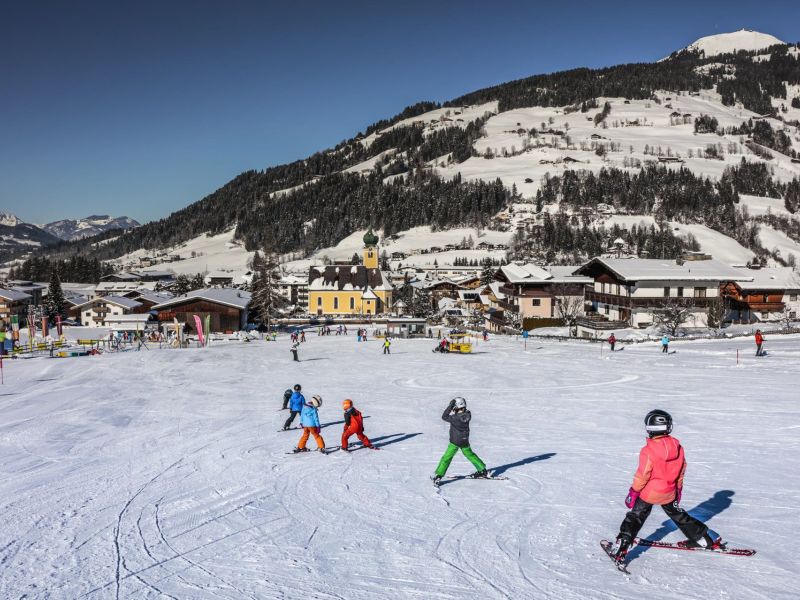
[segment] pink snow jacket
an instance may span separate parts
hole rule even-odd
[[[664,435],[648,439],[646,444],[640,452],[639,465],[634,477],[632,489],[641,493],[641,499],[649,503],[662,505],[672,503],[676,497],[676,490],[683,488],[683,481],[686,464],[683,450],[678,440],[668,435]]]

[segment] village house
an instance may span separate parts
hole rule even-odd
[[[108,327],[107,319],[135,313],[136,308],[141,306],[140,303],[132,299],[119,296],[101,296],[87,301],[73,308],[79,315],[80,325],[87,327]]]
[[[31,295],[24,292],[8,289],[0,289],[0,320],[7,326],[10,321],[11,316],[15,315],[19,317],[20,323],[23,323],[27,315],[27,311],[32,299]]]
[[[683,304],[691,309],[685,325],[689,327],[703,327],[707,325],[708,306],[719,296],[721,285],[743,276],[743,272],[716,260],[697,260],[693,261],[632,258],[604,258],[597,257],[575,270],[575,274],[593,278],[594,284],[586,293],[586,300],[592,305],[592,311],[604,319],[625,324],[630,327],[648,327],[654,323],[656,314],[670,304]]]
[[[387,275],[379,267],[379,260],[377,246],[379,239],[370,229],[364,236],[364,256],[362,265],[339,264],[329,265],[321,270],[313,266],[309,272],[308,299],[310,313],[318,315],[375,315],[391,311],[392,305],[393,287]]]
[[[786,317],[795,320],[800,314],[800,273],[789,266],[757,269],[737,268],[743,274],[743,279],[729,282],[723,285],[721,292],[726,301],[727,319],[737,323],[747,323],[776,321]]]
[[[276,284],[277,290],[286,300],[292,306],[296,307],[305,313],[308,313],[308,291],[309,283],[308,278],[296,275],[289,274],[282,277]]]
[[[411,282],[411,286],[415,297],[426,297],[431,310],[438,310],[440,303],[443,299],[448,299],[452,300],[454,304],[458,297],[458,292],[462,287],[449,279],[425,279]]]
[[[576,266],[551,266],[543,267],[531,263],[525,264],[512,264],[501,266],[495,275],[495,279],[502,284],[499,290],[506,298],[497,302],[501,308],[518,313],[521,319],[553,319],[559,317],[558,306],[559,302],[571,302],[582,307],[585,287],[593,282],[591,277],[575,274]]]
[[[48,286],[42,283],[38,283],[26,280],[9,280],[6,284],[7,289],[27,294],[31,297],[29,303],[35,306],[41,305],[44,294]]]
[[[234,332],[244,329],[248,321],[248,307],[251,297],[250,292],[232,288],[210,288],[195,290],[153,306],[152,310],[157,312],[158,320],[162,322],[171,322],[175,320],[188,327],[189,331],[196,331],[194,315],[198,316],[204,321],[206,316],[210,316],[210,327],[212,332]]]

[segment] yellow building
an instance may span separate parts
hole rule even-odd
[[[374,315],[389,312],[392,306],[392,297],[393,287],[388,278],[380,269],[377,248],[378,238],[370,229],[364,237],[364,252],[363,265],[337,264],[327,266],[322,270],[312,267],[309,273],[308,304],[310,313],[318,315]]]

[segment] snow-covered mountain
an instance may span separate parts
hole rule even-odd
[[[35,225],[23,222],[14,215],[6,213],[0,213],[0,260],[4,260],[13,255],[38,249],[59,242],[59,239]]]
[[[741,51],[751,51],[760,50],[774,45],[785,44],[785,42],[772,35],[749,30],[743,29],[738,31],[701,37],[683,50],[700,53],[704,56],[708,57]]]
[[[126,216],[114,218],[108,215],[92,215],[81,219],[65,219],[49,223],[41,227],[46,231],[61,240],[73,240],[88,237],[114,229],[129,229],[141,225],[136,221]]]
[[[6,213],[2,212],[4,213],[0,213],[0,225],[13,227],[23,222],[15,215],[11,213]]]

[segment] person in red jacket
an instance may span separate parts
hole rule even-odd
[[[755,342],[757,346],[756,356],[761,356],[762,352],[762,347],[764,339],[760,329],[757,329],[755,336]]]
[[[610,350],[613,352],[615,349],[616,338],[613,332],[608,338],[608,342],[610,346]]]
[[[344,417],[344,427],[341,442],[341,449],[346,452],[348,451],[348,439],[355,434],[366,448],[377,449],[371,443],[367,436],[364,434],[362,414],[353,405],[352,400],[348,399],[343,401]]]
[[[617,563],[623,562],[628,550],[651,512],[653,505],[658,504],[688,539],[678,544],[682,546],[710,548],[722,546],[721,538],[703,523],[690,515],[679,506],[681,498],[686,464],[683,449],[677,439],[670,436],[672,429],[672,417],[664,410],[652,410],[645,418],[645,424],[649,439],[640,452],[639,465],[625,501],[626,507],[630,509],[622,523],[612,553]]]

